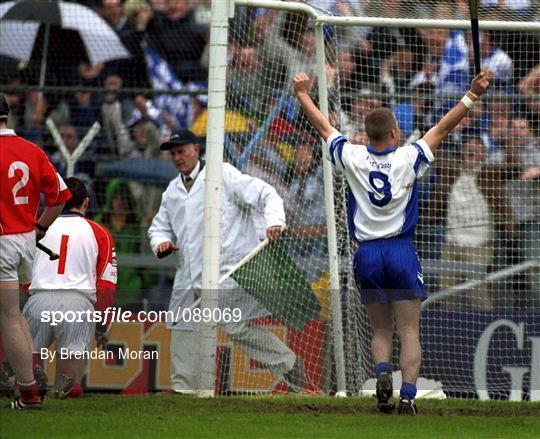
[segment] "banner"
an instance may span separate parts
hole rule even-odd
[[[491,311],[460,311],[437,308],[423,310],[421,328],[423,355],[421,375],[442,382],[444,391],[452,396],[477,397],[484,400],[491,399],[529,400],[540,401],[540,314],[509,309],[498,309]]]

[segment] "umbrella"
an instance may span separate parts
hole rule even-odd
[[[79,4],[67,2],[49,2],[24,0],[17,2],[12,1],[0,4],[0,54],[12,57],[18,60],[28,63],[32,55],[40,27],[44,26],[43,37],[43,45],[39,85],[43,88],[47,63],[47,55],[51,30],[57,35],[60,31],[65,31],[64,42],[70,42],[73,38],[74,31],[80,37],[90,64],[94,65],[116,59],[130,57],[129,53],[114,30],[109,25],[106,21],[90,8]]]
[[[170,161],[161,159],[146,159],[138,158],[136,159],[126,159],[114,161],[103,165],[100,165],[96,172],[98,176],[112,178],[119,178],[151,185],[163,186],[167,185],[170,181],[178,176],[178,172],[174,166]]]

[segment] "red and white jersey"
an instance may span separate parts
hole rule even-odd
[[[56,291],[61,292],[66,290],[78,292],[88,297],[91,302],[96,304],[95,309],[101,310],[113,305],[117,279],[116,256],[112,237],[107,228],[88,219],[76,212],[65,212],[51,225],[45,236],[40,242],[47,247],[59,254],[60,258],[52,262],[44,252],[37,251],[35,256],[32,274],[32,280],[29,290],[31,294],[41,291]]]
[[[9,129],[0,129],[0,234],[16,234],[29,232],[34,230],[40,197],[40,193],[44,194],[47,206],[54,206],[62,204],[71,198],[71,194],[44,152],[36,145],[16,135],[14,131]]]

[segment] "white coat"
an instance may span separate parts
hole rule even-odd
[[[148,231],[151,247],[154,252],[160,243],[171,241],[179,247],[179,251],[173,253],[178,259],[178,267],[175,277],[169,310],[176,314],[178,307],[189,307],[200,293],[202,273],[203,224],[205,168],[200,171],[189,193],[185,188],[181,175],[171,181],[162,196],[161,205]],[[222,197],[220,219],[221,241],[221,261],[220,276],[224,275],[261,242],[261,220],[265,229],[272,226],[285,226],[285,216],[283,202],[273,187],[261,180],[242,173],[231,165],[224,163],[223,171]],[[268,315],[267,311],[255,300],[245,292],[238,292],[235,282],[230,279],[221,286],[219,307],[241,308],[243,320]],[[191,326],[181,322],[176,325],[168,325],[172,329],[186,329]]]

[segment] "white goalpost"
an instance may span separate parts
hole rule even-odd
[[[220,230],[219,226],[221,193],[223,144],[224,140],[224,128],[226,73],[227,43],[228,37],[229,1],[221,2],[213,1],[212,6],[212,15],[210,39],[210,48],[208,102],[209,113],[208,118],[207,153],[204,218],[203,231],[203,258],[201,308],[206,309],[213,309],[218,307],[218,297],[220,261]],[[200,365],[198,377],[198,397],[210,397],[214,396],[216,337],[216,324],[212,322],[202,322],[199,328],[199,345]]]
[[[290,79],[302,70],[314,77],[313,95],[322,112],[354,143],[367,142],[363,127],[363,115],[375,106],[391,106],[403,132],[402,143],[424,133],[442,113],[459,100],[471,62],[468,47],[469,21],[452,2],[398,2],[400,11],[386,11],[381,1],[357,1],[356,15],[339,16],[303,3],[267,0],[229,0],[212,2],[210,48],[204,230],[202,308],[218,307],[221,241],[227,238],[220,235],[221,167],[224,160],[272,185],[284,200],[288,231],[280,241],[310,288],[286,288],[293,278],[262,263],[253,268],[251,285],[271,297],[277,311],[270,317],[255,320],[254,326],[270,331],[293,351],[304,375],[300,392],[340,396],[360,394],[365,381],[371,377],[370,329],[354,283],[352,260],[356,246],[347,230],[348,189],[342,177],[334,173],[324,153],[326,144],[319,142],[295,102]],[[528,168],[525,150],[535,157],[534,142],[540,143],[540,123],[535,115],[540,95],[526,92],[524,84],[533,71],[531,47],[540,47],[540,22],[507,11],[481,10],[479,23],[483,41],[483,67],[493,72],[491,91],[441,149],[435,165],[419,185],[420,214],[416,237],[429,295],[423,306],[422,337],[425,352],[421,375],[442,382],[443,389],[454,396],[537,400],[540,367],[532,361],[540,355],[540,298],[538,245],[534,227],[540,220],[529,215],[524,206],[535,206],[540,190],[523,176]],[[206,323],[200,329],[199,396],[210,397],[218,393],[264,393],[291,391],[287,371],[275,372],[271,366],[251,360],[215,323]],[[531,139],[517,143],[528,132]],[[498,128],[504,125],[509,135]]]

